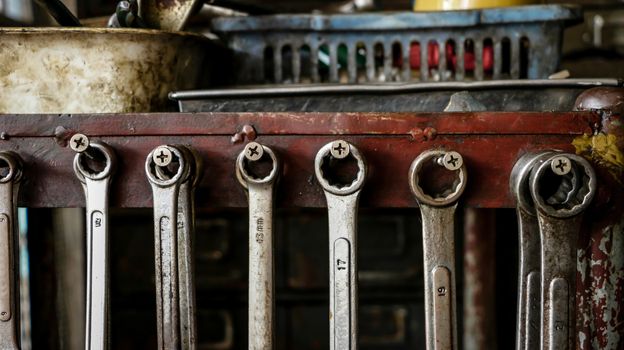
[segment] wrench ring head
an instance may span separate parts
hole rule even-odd
[[[4,161],[7,165],[9,172],[4,176],[0,179],[0,183],[7,183],[15,180],[16,181],[21,178],[21,171],[20,169],[21,165],[21,161],[18,160],[12,152],[0,152],[0,161]]]
[[[467,181],[467,171],[465,161],[457,170],[459,178],[459,183],[456,184],[453,192],[442,198],[435,198],[425,193],[419,184],[419,174],[426,162],[432,161],[439,165],[436,159],[444,158],[448,151],[442,150],[428,150],[419,155],[413,162],[410,168],[409,173],[410,187],[418,202],[435,207],[441,207],[448,206],[456,202],[463,193],[465,189]]]
[[[113,172],[115,167],[116,159],[114,151],[107,145],[105,143],[96,141],[89,144],[89,146],[101,152],[105,158],[105,166],[103,170],[97,173],[94,173],[85,169],[82,163],[82,157],[86,157],[85,153],[77,153],[74,158],[74,171],[81,182],[84,182],[85,178],[88,178],[92,180],[101,180],[110,176]]]
[[[237,178],[243,187],[247,189],[249,184],[268,184],[272,183],[277,179],[280,166],[278,158],[271,148],[255,143],[262,148],[261,149],[260,154],[269,156],[272,163],[272,169],[268,175],[259,179],[248,173],[245,166],[245,161],[250,162],[259,161],[262,157],[253,160],[248,157],[248,146],[238,155],[236,163],[236,172]]]
[[[331,184],[326,178],[321,168],[326,157],[331,156],[332,158],[332,147],[335,146],[335,141],[323,146],[318,152],[315,158],[315,174],[318,181],[324,190],[335,195],[346,196],[354,193],[360,190],[365,182],[367,171],[366,162],[364,157],[355,146],[345,141],[342,141],[348,146],[350,155],[356,160],[358,167],[358,172],[354,181],[350,184],[344,187],[339,187]]]
[[[597,178],[594,170],[590,163],[582,157],[572,154],[557,153],[551,155],[534,169],[530,178],[530,185],[531,195],[535,204],[536,209],[548,216],[559,218],[568,218],[578,215],[586,209],[592,201],[597,191]],[[541,186],[540,182],[548,172],[552,172],[552,162],[563,156],[569,159],[572,166],[577,165],[579,176],[586,177],[587,181],[583,181],[581,189],[575,194],[579,202],[568,208],[556,208],[546,202],[540,192]]]
[[[145,168],[146,173],[149,181],[153,184],[160,187],[167,187],[179,182],[181,183],[182,177],[189,174],[188,167],[188,162],[186,161],[184,152],[178,149],[177,147],[169,145],[163,145],[165,146],[159,146],[150,152],[146,159]],[[155,169],[157,166],[153,158],[155,152],[162,149],[164,147],[170,151],[174,156],[178,158],[179,166],[177,171],[174,176],[169,179],[165,180],[160,179],[152,170],[152,163]]]
[[[510,178],[510,191],[512,195],[516,200],[518,207],[528,214],[535,216],[535,205],[530,193],[530,184],[529,182],[532,169],[538,162],[544,160],[551,155],[554,151],[549,150],[544,152],[534,153],[527,153],[520,157],[513,167]]]

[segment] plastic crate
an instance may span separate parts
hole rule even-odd
[[[561,54],[562,31],[566,26],[582,18],[580,7],[561,5],[541,5],[464,11],[379,13],[339,15],[288,15],[218,18],[213,21],[212,28],[235,53],[236,68],[232,73],[233,85],[276,83],[359,83],[433,81],[456,81],[512,79],[535,79],[546,78],[557,70]]]

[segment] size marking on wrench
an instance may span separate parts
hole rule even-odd
[[[523,156],[517,161],[512,171],[510,179],[510,190],[517,203],[517,211],[519,235],[519,268],[516,337],[516,350],[540,350],[541,310],[540,280],[541,268],[541,258],[539,230],[534,203],[530,193],[529,179],[534,166],[552,155],[554,151],[546,151],[539,153],[530,153]]]
[[[181,349],[179,280],[178,264],[179,202],[180,188],[184,182],[189,181],[191,170],[189,165],[188,152],[177,147],[168,145],[156,147],[146,158],[145,170],[153,192],[156,280],[158,349]],[[170,155],[171,159],[166,162],[159,162],[168,166],[160,166],[155,163],[154,153]]]
[[[584,158],[571,154],[557,153],[552,155],[539,164],[535,165],[530,177],[530,187],[531,195],[536,207],[541,241],[541,263],[542,267],[541,282],[541,298],[543,306],[542,321],[542,349],[573,349],[575,345],[575,287],[577,263],[576,254],[576,246],[583,213],[588,207],[596,193],[596,175],[590,164]],[[570,167],[570,169],[559,169],[562,167]],[[559,183],[556,188],[551,185]]]
[[[324,191],[327,200],[329,224],[330,278],[330,350],[352,350],[357,349],[357,337],[358,333],[357,318],[358,303],[357,292],[357,212],[359,196],[366,178],[367,169],[365,160],[356,147],[344,141],[330,143],[321,148],[315,159],[315,174]],[[324,171],[325,166],[329,166],[333,162],[340,162],[348,160],[351,156],[357,163],[358,173],[350,184],[338,185],[330,181]]]
[[[112,149],[104,143],[98,142],[91,142],[88,146],[89,150],[83,150],[74,157],[73,167],[76,175],[82,185],[85,194],[86,210],[86,221],[87,235],[86,239],[87,255],[87,288],[85,344],[87,350],[108,349],[109,324],[108,305],[108,204],[110,183],[116,166],[116,158]],[[93,169],[95,167],[103,165],[103,169]]]
[[[449,152],[442,150],[429,150],[417,157],[412,164],[409,173],[409,182],[411,189],[419,204],[422,218],[422,227],[424,254],[424,272],[427,350],[444,350],[457,349],[457,334],[455,268],[454,219],[457,203],[465,188],[467,181],[467,171],[461,155],[456,152]],[[442,166],[448,171],[453,171],[458,176],[451,188],[438,195],[425,193],[420,184],[423,170],[426,166]]]
[[[257,350],[274,349],[274,310],[275,306],[274,293],[273,213],[275,184],[279,176],[280,168],[280,163],[272,149],[251,141],[238,156],[236,162],[236,172],[240,183],[248,191],[249,211],[249,279],[248,302],[249,306],[248,327],[249,349]],[[251,168],[264,161],[271,164],[271,170],[262,172]]]
[[[2,169],[7,169],[0,176],[0,349],[20,350],[19,283],[19,252],[17,224],[17,199],[22,176],[22,165],[21,158],[13,152],[0,152],[0,164]]]

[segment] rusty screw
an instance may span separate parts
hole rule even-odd
[[[551,170],[557,175],[562,176],[567,174],[571,171],[572,165],[570,159],[564,156],[558,156],[551,160]]]
[[[166,147],[164,146],[159,146],[154,152],[152,158],[154,162],[157,166],[163,167],[167,166],[171,163],[172,159],[172,154],[170,150]]]
[[[337,159],[343,159],[347,157],[350,153],[350,146],[346,141],[342,140],[337,140],[332,143],[330,152],[333,157]]]
[[[444,156],[437,159],[437,163],[442,166],[444,166],[447,170],[454,171],[460,169],[463,165],[463,157],[458,152],[450,151],[451,152],[446,152]]]
[[[85,135],[80,133],[75,133],[71,138],[69,144],[71,149],[76,152],[79,153],[83,153],[89,148],[90,142],[89,138]]]
[[[244,155],[245,153],[245,158],[250,161],[257,161],[261,159],[264,153],[263,146],[256,142],[250,142],[245,146]]]

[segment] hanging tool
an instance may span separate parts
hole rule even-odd
[[[536,208],[541,242],[541,298],[543,306],[541,331],[541,348],[551,350],[558,349],[574,349],[576,342],[575,324],[576,320],[575,308],[576,272],[577,262],[576,247],[583,213],[591,203],[596,192],[596,175],[590,164],[583,158],[573,154],[555,153],[540,163],[535,165],[530,177],[530,192]],[[552,186],[558,183],[558,188]],[[562,187],[568,191],[561,191]]]
[[[457,152],[440,150],[429,150],[417,157],[412,164],[409,173],[409,181],[411,189],[419,204],[422,218],[422,227],[424,254],[424,271],[427,350],[445,350],[458,349],[455,274],[455,266],[454,219],[457,203],[465,188],[467,181],[467,171],[461,155]],[[457,178],[452,188],[441,194],[427,194],[421,187],[420,183],[421,173],[426,166],[432,164],[442,167],[457,174]]]
[[[247,190],[249,203],[249,300],[248,331],[249,349],[258,350],[274,349],[274,311],[275,305],[274,294],[275,284],[274,280],[273,223],[273,216],[275,185],[278,179],[280,171],[280,163],[272,149],[255,142],[250,142],[238,156],[236,162],[237,177],[242,186]],[[250,169],[250,164],[261,162],[265,160],[271,162],[271,171],[266,175],[258,174]]]
[[[323,189],[327,200],[329,225],[330,288],[330,350],[353,350],[357,349],[358,324],[357,320],[358,310],[357,229],[357,213],[359,196],[366,178],[367,169],[365,160],[356,147],[345,141],[339,140],[327,144],[320,149],[315,158],[315,171],[316,177]],[[339,185],[324,172],[325,166],[335,162],[343,161],[350,157],[357,162],[358,173],[352,182],[343,186]]]
[[[12,152],[0,152],[0,163],[7,171],[2,173],[0,180],[0,349],[16,350],[21,348],[20,341],[19,272],[19,243],[17,219],[17,201],[19,189],[22,178],[22,162],[20,157]]]
[[[139,0],[139,15],[143,20],[146,26],[153,29],[159,29],[165,31],[179,31],[183,30],[190,17],[198,8],[204,2],[197,0]]]

